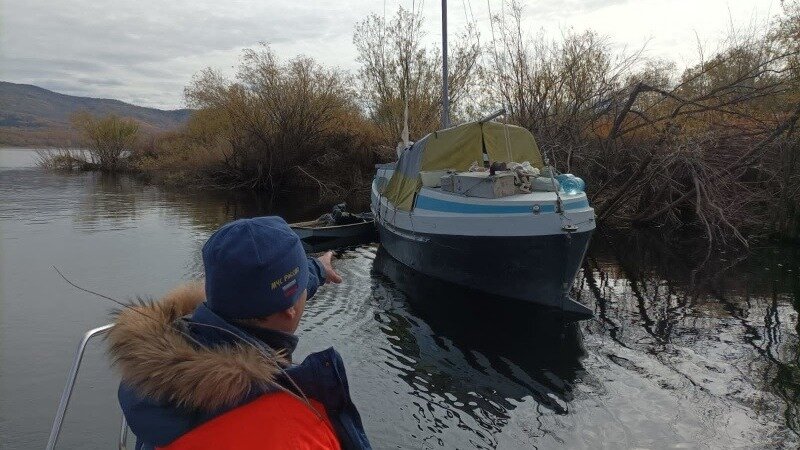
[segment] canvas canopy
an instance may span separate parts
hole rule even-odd
[[[532,134],[524,128],[493,122],[472,122],[432,133],[426,136],[401,154],[395,171],[382,194],[399,209],[409,211],[413,208],[414,199],[422,186],[420,171],[448,170],[465,171],[475,162],[482,162],[485,151],[490,161],[517,162],[529,161],[534,167],[543,168],[543,162],[538,147]]]

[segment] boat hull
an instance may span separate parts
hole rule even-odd
[[[356,237],[365,235],[374,234],[374,220],[367,220],[362,222],[342,225],[321,225],[289,224],[292,229],[301,239],[312,238],[341,238]]]
[[[591,315],[591,310],[569,298],[568,292],[579,269],[588,246],[592,231],[533,236],[478,236],[444,235],[413,232],[396,228],[388,224],[378,223],[381,244],[392,257],[409,267],[430,276],[452,283],[489,294],[565,310],[584,315]]]

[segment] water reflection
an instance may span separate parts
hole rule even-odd
[[[417,410],[415,417],[422,431],[436,434],[439,445],[458,446],[447,433],[448,428],[457,427],[472,430],[475,434],[469,442],[470,446],[496,446],[496,435],[508,425],[510,412],[523,398],[533,397],[540,406],[559,414],[566,414],[576,378],[582,371],[580,359],[583,354],[579,330],[575,323],[562,322],[559,317],[528,305],[494,298],[431,278],[410,269],[395,260],[384,251],[379,249],[374,262],[373,296],[383,302],[407,302],[410,308],[384,308],[374,315],[392,344],[391,349],[399,376],[410,386]],[[479,427],[464,422],[467,416]]]
[[[799,432],[798,407],[800,399],[800,346],[798,342],[797,302],[800,297],[800,254],[797,247],[755,249],[746,257],[740,254],[719,254],[708,260],[694,248],[668,245],[645,234],[633,234],[626,236],[609,236],[597,240],[584,265],[575,294],[585,303],[594,303],[599,320],[589,323],[590,334],[608,334],[619,350],[608,353],[609,359],[621,367],[657,381],[664,390],[682,393],[688,388],[697,391],[694,408],[710,414],[706,426],[723,426],[715,420],[730,419],[716,411],[722,405],[735,406],[762,413],[753,419],[767,429],[775,429],[773,436],[751,435],[742,429],[743,437],[754,442],[785,445],[796,441]],[[785,420],[788,430],[777,424]]]
[[[94,229],[97,224],[106,222],[123,223],[136,219],[140,214],[155,210],[168,214],[169,218],[180,220],[189,220],[193,226],[200,230],[211,232],[224,223],[237,218],[271,214],[280,215],[290,221],[306,220],[328,209],[328,205],[312,201],[315,193],[299,191],[289,195],[277,197],[251,192],[213,190],[197,191],[193,189],[161,188],[141,182],[135,176],[110,174],[91,173],[85,174],[87,195],[82,195],[81,207],[76,218],[76,223],[85,224],[88,229]]]

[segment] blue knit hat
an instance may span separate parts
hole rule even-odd
[[[260,318],[291,307],[307,287],[309,275],[307,257],[299,238],[282,218],[274,216],[242,219],[226,224],[214,233],[203,246],[202,253],[205,270],[206,303],[211,310],[228,319]]]

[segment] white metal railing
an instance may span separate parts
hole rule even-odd
[[[113,327],[113,324],[108,324],[103,326],[89,330],[84,335],[76,351],[72,366],[68,374],[67,380],[61,397],[56,415],[51,430],[46,448],[48,450],[54,450],[61,430],[68,405],[73,391],[77,376],[88,342],[93,338],[104,334]],[[118,447],[119,450],[126,450],[128,426],[123,415],[119,436]]]
[[[128,426],[124,414],[122,414],[121,425],[118,444],[118,450],[127,450],[127,444]]]

